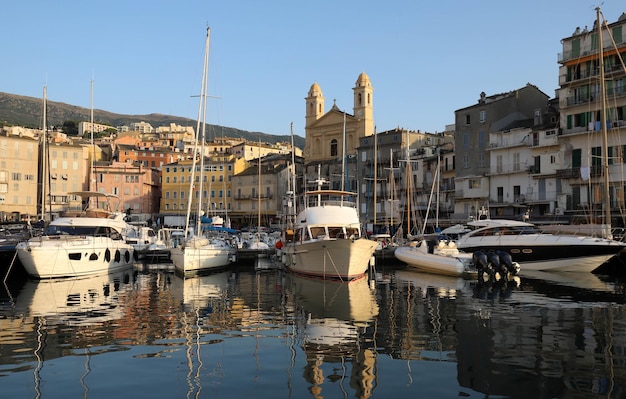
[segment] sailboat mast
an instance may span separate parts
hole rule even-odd
[[[257,243],[261,241],[260,239],[261,219],[261,142],[259,139],[258,155],[259,153],[258,162],[258,178],[257,176],[258,184],[258,194],[257,192],[258,200],[257,204],[258,208],[257,233]]]
[[[374,198],[374,205],[373,228],[373,233],[375,233],[376,226],[377,220],[377,158],[377,142],[376,129],[374,129],[374,133],[373,137],[374,141]]]
[[[41,211],[40,220],[44,220],[46,205],[46,195],[48,179],[48,172],[47,165],[48,161],[47,150],[47,87],[48,86],[44,85],[43,92],[43,107],[42,142],[42,175],[41,179],[42,183],[41,194]]]
[[[201,144],[200,167],[199,198],[197,202],[196,227],[196,233],[199,237],[202,233],[201,226],[202,199],[202,193],[204,173],[205,150],[206,130],[207,105],[208,85],[208,66],[209,54],[210,32],[210,28],[207,28],[207,36],[205,46],[204,68],[201,95],[200,108],[202,117],[201,136]]]
[[[406,136],[406,152],[405,156],[406,160],[406,172],[405,176],[406,180],[406,198],[407,220],[407,234],[411,234],[412,230],[411,229],[411,201],[412,197],[411,190],[411,181],[412,177],[411,173],[410,152],[410,135],[407,129]]]
[[[296,190],[296,176],[295,153],[294,138],[293,127],[293,123],[292,121],[290,130],[291,132],[291,155],[292,167],[293,169],[291,179],[292,177],[292,188],[293,196],[292,213],[293,219],[295,219],[296,211],[296,202],[295,198],[296,198],[295,194]]]
[[[611,234],[611,219],[610,198],[609,175],[608,148],[607,117],[606,100],[605,77],[603,53],[602,24],[601,25],[600,7],[596,7],[597,17],[598,34],[599,52],[600,81],[601,99],[601,104],[602,108],[601,113],[601,120],[602,142],[603,143],[602,152],[604,158],[603,167],[604,171],[603,175],[604,179],[604,207],[606,230],[606,234]]]
[[[393,164],[393,151],[394,150],[390,149],[390,167],[389,171],[390,195],[390,218],[389,233],[391,236],[392,232],[391,230],[393,227],[394,202],[395,180]]]
[[[346,163],[346,114],[344,110],[343,115],[343,125],[342,148],[342,162],[341,185],[341,190],[345,192],[345,185]]]

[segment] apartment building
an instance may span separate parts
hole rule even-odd
[[[274,219],[278,218],[281,213],[283,200],[288,190],[293,169],[284,163],[276,163],[269,159],[258,158],[249,163],[249,167],[234,176],[232,181],[233,199],[234,206],[230,214],[233,227],[239,228],[248,227],[256,227],[260,217],[262,226],[269,226]]]
[[[43,159],[47,159],[46,175],[39,177],[46,194],[43,199],[43,214],[41,209],[42,218],[47,221],[55,217],[71,203],[79,207],[81,198],[68,194],[74,192],[89,190],[91,165],[90,150],[91,146],[71,143],[72,142],[47,142]]]
[[[589,25],[591,29],[576,28],[571,36],[562,39],[562,52],[558,55],[559,69],[559,83],[558,96],[560,112],[560,127],[558,134],[560,153],[559,166],[556,171],[556,177],[560,182],[556,209],[568,214],[595,213],[596,222],[603,221],[602,202],[606,191],[605,178],[608,173],[610,206],[614,210],[624,209],[625,202],[624,153],[626,149],[626,71],[623,66],[626,55],[626,14],[622,14],[615,23],[600,22],[604,29],[600,32],[596,21]],[[603,122],[607,132],[607,147],[603,142]],[[624,225],[614,220],[612,225]]]
[[[490,134],[494,132],[502,132],[506,136],[509,130],[525,123],[532,123],[537,112],[542,114],[547,106],[549,97],[533,85],[528,84],[522,88],[508,92],[488,96],[484,92],[480,94],[477,104],[456,110],[455,115],[455,150],[456,156],[455,199],[455,215],[474,215],[490,208],[490,181],[491,161],[489,149]],[[528,162],[528,159],[522,159],[521,162]]]
[[[191,199],[191,209],[195,213],[199,200],[204,214],[212,214],[227,215],[232,209],[232,192],[231,183],[234,175],[243,171],[247,166],[246,161],[242,158],[213,156],[204,158],[204,172],[200,174],[200,160],[196,164],[195,170],[193,170],[193,159],[185,159],[163,166],[161,180],[161,200],[159,212],[164,215],[185,215]],[[189,198],[190,186],[193,180],[191,198]],[[200,175],[202,175],[202,184],[200,185]]]
[[[0,133],[0,221],[19,221],[25,218],[32,218],[39,213],[37,207],[40,190],[38,185],[39,163],[39,140],[34,137],[18,135],[10,135],[4,129]]]

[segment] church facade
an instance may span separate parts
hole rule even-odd
[[[304,150],[306,181],[314,180],[319,176],[329,182],[329,188],[356,191],[357,187],[356,174],[356,149],[361,138],[373,135],[375,127],[373,113],[373,93],[374,89],[367,74],[363,71],[357,78],[353,92],[353,105],[352,114],[340,109],[335,102],[329,111],[325,111],[325,99],[321,88],[317,83],[313,83],[306,98],[305,148]]]

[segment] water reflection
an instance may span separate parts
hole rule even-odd
[[[279,270],[247,268],[184,279],[167,271],[137,272],[133,269],[112,275],[53,281],[21,281],[0,298],[0,384],[6,397],[49,397],[104,396],[110,380],[116,381],[115,389],[134,396],[189,397],[377,397],[446,397],[621,398],[626,394],[626,314],[624,284],[595,274],[523,275],[513,282],[480,284],[475,281],[395,269],[379,273],[373,285],[366,279],[345,283],[297,277]]]
[[[185,278],[175,277],[172,281],[170,288],[173,296],[182,306],[180,318],[184,340],[187,371],[185,378],[187,386],[187,398],[199,397],[203,387],[202,376],[207,359],[203,359],[203,345],[217,343],[213,340],[206,341],[205,336],[214,329],[224,326],[230,318],[230,313],[227,296],[230,272],[224,272],[201,276],[197,276]]]
[[[311,384],[309,390],[315,398],[324,396],[324,388],[333,389],[333,383],[337,382],[341,392],[347,396],[347,386],[354,388],[356,397],[366,398],[371,396],[375,379],[374,372],[376,356],[372,332],[367,330],[374,325],[378,310],[376,299],[365,278],[348,283],[344,282],[306,278],[290,275],[291,286],[287,289],[291,292],[294,306],[297,310],[297,333],[306,357],[306,364],[303,374],[304,379]]]
[[[34,397],[42,397],[42,372],[46,363],[53,359],[68,356],[84,356],[83,368],[76,374],[85,397],[89,389],[85,379],[91,372],[89,347],[107,341],[110,336],[106,323],[123,318],[124,311],[120,303],[121,293],[130,285],[134,272],[131,268],[111,274],[105,274],[86,277],[49,280],[27,280],[21,286],[18,296],[14,297],[9,286],[6,291],[10,299],[10,307],[4,306],[0,321],[0,344],[2,363],[15,364],[14,370],[32,370]],[[2,368],[11,373],[11,368]]]

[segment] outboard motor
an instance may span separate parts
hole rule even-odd
[[[482,282],[485,272],[491,278],[495,272],[495,271],[490,262],[487,256],[484,252],[480,251],[474,251],[472,257],[473,261],[477,269],[478,273],[478,279]]]
[[[500,259],[500,261],[506,268],[508,272],[512,275],[516,275],[518,274],[520,270],[520,266],[517,262],[513,262],[512,258],[510,254],[504,251],[498,250],[496,253]]]
[[[494,271],[499,273],[500,277],[500,278],[504,278],[506,279],[507,274],[507,270],[505,264],[501,263],[500,258],[496,253],[495,251],[491,250],[489,250],[486,255],[488,259],[491,264]],[[495,273],[494,272],[494,277],[495,277]]]

